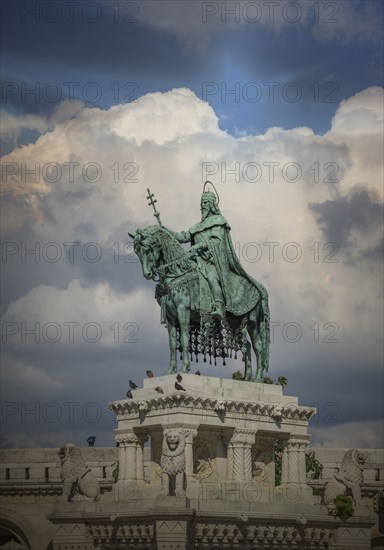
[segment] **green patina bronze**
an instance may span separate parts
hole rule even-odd
[[[156,201],[148,189],[149,204],[153,206],[159,225],[137,230],[134,236],[134,249],[140,260],[145,278],[154,280],[157,276],[156,298],[161,307],[162,321],[166,324],[169,334],[170,357],[169,374],[177,371],[177,348],[182,352],[183,372],[190,372],[190,356],[197,359],[199,354],[216,363],[216,357],[232,357],[232,353],[242,352],[245,365],[245,380],[252,380],[251,345],[257,359],[256,380],[261,382],[269,365],[269,317],[268,294],[264,286],[246,273],[236,255],[230,235],[230,226],[219,210],[217,196],[210,191],[204,191],[201,197],[201,220],[187,231],[175,232],[163,226],[155,206]],[[188,251],[179,243],[192,243]]]

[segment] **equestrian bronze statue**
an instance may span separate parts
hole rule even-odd
[[[226,358],[241,352],[245,363],[244,380],[252,380],[251,345],[256,356],[257,364],[255,381],[262,381],[269,364],[269,315],[268,294],[265,287],[246,273],[236,255],[230,235],[230,226],[219,210],[217,194],[204,190],[201,197],[201,220],[187,231],[175,232],[163,226],[152,195],[148,189],[148,198],[159,224],[136,230],[134,235],[129,234],[134,240],[134,250],[141,262],[144,278],[157,281],[156,298],[161,308],[162,322],[166,324],[169,336],[170,362],[167,374],[177,372],[177,349],[182,353],[182,372],[190,372],[190,359],[202,354],[205,362],[208,356],[211,361],[221,357],[225,363]],[[189,250],[182,247],[180,243],[191,243]]]

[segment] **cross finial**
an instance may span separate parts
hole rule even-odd
[[[148,196],[147,194],[148,205],[150,205],[153,207],[154,211],[154,215],[156,218],[160,226],[161,225],[162,225],[160,218],[160,214],[157,210],[155,204],[157,201],[158,200],[154,199],[154,194],[150,192],[150,190],[151,189],[147,188]]]

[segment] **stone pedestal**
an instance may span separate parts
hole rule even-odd
[[[299,406],[296,398],[283,395],[281,386],[184,374],[182,382],[185,391],[177,391],[175,387],[176,375],[169,375],[144,380],[144,387],[133,391],[133,398],[111,403],[110,408],[116,413],[118,424],[116,431],[116,440],[119,445],[119,471],[117,501],[127,492],[127,484],[135,483],[142,484],[141,494],[152,498],[156,487],[160,494],[162,473],[161,462],[165,432],[174,431],[180,435],[184,446],[183,461],[186,494],[191,498],[197,498],[203,486],[218,487],[225,483],[249,483],[264,484],[263,493],[274,493],[274,442],[279,439],[283,445],[282,486],[277,492],[299,486],[302,493],[311,492],[306,483],[305,450],[309,437],[307,432],[309,419],[316,410],[312,408]],[[150,475],[144,480],[143,459],[143,447],[149,436],[152,444]],[[158,387],[162,388],[162,393],[155,391]],[[163,486],[167,487],[168,479]]]

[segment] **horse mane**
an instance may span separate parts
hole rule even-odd
[[[161,226],[157,225],[153,225],[144,229],[143,233],[153,236],[159,243],[161,242],[165,262],[170,262],[176,260],[181,259],[186,257],[186,252],[176,239],[168,230]]]

